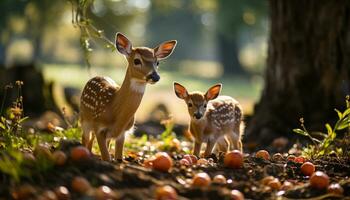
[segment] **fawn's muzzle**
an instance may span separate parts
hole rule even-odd
[[[146,80],[149,81],[150,80],[154,83],[158,82],[160,79],[160,77],[156,71],[153,72],[146,77]]]
[[[198,112],[196,112],[195,114],[194,112],[194,116],[196,119],[200,119],[202,116],[202,114]]]

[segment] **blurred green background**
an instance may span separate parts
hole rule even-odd
[[[92,5],[88,10],[87,14],[94,26],[103,31],[107,38],[113,42],[116,32],[122,32],[131,40],[134,46],[144,46],[153,47],[166,40],[177,39],[178,45],[170,58],[160,64],[161,81],[157,84],[148,86],[141,106],[137,113],[137,120],[142,121],[147,119],[150,113],[157,104],[162,103],[166,105],[177,121],[185,122],[189,119],[185,105],[174,94],[172,87],[173,81],[177,81],[188,87],[190,91],[197,90],[205,92],[213,83],[223,82],[223,94],[232,96],[241,102],[247,114],[252,112],[254,103],[258,100],[263,86],[263,74],[267,52],[268,17],[267,2],[259,0],[240,1],[235,0],[95,0],[90,0]],[[66,106],[67,102],[61,97],[63,88],[76,88],[81,90],[88,79],[96,75],[110,76],[120,84],[124,77],[126,62],[122,55],[111,51],[99,40],[90,40],[91,56],[89,60],[91,64],[91,68],[86,67],[84,54],[80,44],[80,28],[72,24],[72,3],[77,1],[53,0],[0,0],[0,17],[0,72],[4,74],[7,70],[18,65],[34,64],[35,69],[42,73],[45,82],[55,82],[55,103],[59,107]],[[3,77],[2,84],[8,84]],[[31,87],[29,83],[24,86]]]

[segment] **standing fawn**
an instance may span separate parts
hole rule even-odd
[[[110,160],[110,156],[108,151],[107,142],[110,138],[116,139],[115,146],[115,159],[121,160],[123,155],[124,133],[132,128],[134,123],[134,115],[140,104],[145,91],[146,83],[155,84],[160,78],[157,72],[159,61],[167,58],[173,51],[177,43],[175,40],[164,42],[154,49],[146,47],[133,47],[130,41],[122,33],[116,33],[116,47],[118,51],[126,57],[128,64],[127,71],[123,83],[119,87],[110,77],[95,77],[89,80],[86,84],[81,95],[80,112],[80,117],[83,134],[82,137],[82,143],[91,151],[94,135],[96,136],[103,160]]]
[[[195,141],[194,150],[194,155],[199,156],[202,143],[206,141],[207,145],[204,155],[206,157],[210,155],[216,143],[218,151],[227,151],[227,149],[237,149],[242,151],[242,146],[241,139],[244,127],[243,118],[243,111],[238,101],[228,96],[218,96],[221,90],[222,84],[217,84],[211,87],[205,94],[201,92],[195,92],[189,93],[185,87],[180,84],[175,82],[174,87],[175,94],[186,102],[191,119],[189,128],[191,133],[194,137]]]

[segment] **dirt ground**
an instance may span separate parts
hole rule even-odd
[[[179,160],[184,156],[179,154],[170,154],[174,161],[174,165],[169,172],[161,172],[151,169],[143,167],[144,156],[139,156],[131,154],[122,162],[109,162],[101,161],[98,156],[94,156],[85,161],[75,162],[69,159],[63,166],[56,166],[44,173],[34,174],[32,177],[23,179],[20,184],[11,184],[7,175],[0,173],[0,199],[14,199],[16,193],[22,185],[31,184],[36,189],[31,197],[26,199],[36,199],[37,195],[48,190],[53,190],[58,186],[66,186],[71,193],[71,199],[95,199],[92,195],[73,192],[71,185],[72,177],[79,176],[85,177],[94,188],[103,185],[109,186],[116,193],[116,199],[138,200],[151,199],[155,199],[155,190],[158,186],[169,185],[176,189],[179,199],[232,199],[230,192],[233,188],[242,192],[246,199],[350,199],[350,164],[349,160],[340,160],[334,157],[330,157],[326,160],[316,160],[312,161],[316,166],[316,170],[320,170],[326,172],[330,178],[331,183],[340,183],[344,190],[343,196],[329,193],[325,190],[312,189],[308,183],[309,177],[302,175],[300,168],[301,164],[293,161],[289,161],[284,157],[278,161],[270,160],[264,160],[248,154],[245,155],[243,168],[237,169],[226,168],[223,163],[223,154],[216,156],[214,154],[208,159],[209,163],[205,165],[199,165],[185,166],[180,164]],[[228,181],[224,184],[213,183],[208,187],[195,187],[191,186],[191,180],[196,173],[205,172],[212,178],[216,175],[220,174],[225,176]],[[293,187],[288,190],[275,190],[261,183],[261,179],[267,176],[273,176],[279,179],[281,183],[287,181],[293,183]],[[59,148],[68,154],[71,148],[80,144],[76,142],[65,141]]]

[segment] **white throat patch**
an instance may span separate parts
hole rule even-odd
[[[130,86],[133,91],[139,93],[144,93],[146,85],[146,83],[137,79],[133,78],[132,78],[130,82]]]

